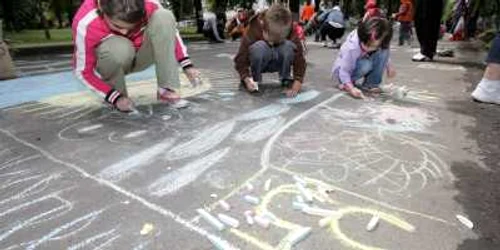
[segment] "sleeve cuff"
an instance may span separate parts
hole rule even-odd
[[[105,101],[113,105],[115,105],[118,100],[121,96],[120,92],[114,89],[113,89],[109,91],[105,98]]]
[[[181,65],[182,69],[185,69],[190,68],[194,66],[189,57],[186,57],[182,59],[179,61],[180,67]]]

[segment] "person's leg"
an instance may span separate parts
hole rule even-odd
[[[326,22],[322,24],[320,28],[321,40],[322,41],[324,42],[327,41],[326,38],[328,34],[328,29],[330,25]]]
[[[437,48],[437,44],[440,36],[440,31],[442,15],[444,6],[443,5],[443,0],[434,0],[430,2],[428,10],[428,23],[427,25],[428,29],[426,45],[422,49],[422,54],[423,54],[431,59],[435,56]]]
[[[400,22],[400,28],[399,41],[398,45],[401,46],[405,45],[404,44],[405,38],[405,31],[406,33],[405,27],[405,23],[407,22]]]
[[[145,39],[142,46],[137,53],[133,70],[134,72],[143,70],[154,63],[156,67],[157,84],[159,88],[172,89],[177,89],[180,87],[179,70],[179,66],[175,56],[176,37],[177,31],[175,18],[170,10],[159,9],[151,17],[145,32]]]
[[[277,68],[278,68],[279,76],[281,82],[288,82],[292,80],[291,74],[291,70],[292,66],[295,56],[296,45],[292,42],[287,40],[285,42],[278,47],[276,49],[278,53],[278,57],[277,60],[271,63],[275,63]]]
[[[378,88],[381,83],[382,83],[383,77],[389,57],[389,51],[388,49],[384,49],[378,51],[372,55],[370,57],[373,67],[372,65],[372,70],[368,73],[364,86],[365,87],[369,89],[372,88]]]
[[[365,78],[364,82],[366,82],[367,75],[372,71],[373,67],[373,63],[371,59],[369,58],[361,58],[357,60],[355,69],[352,75],[352,80],[356,82],[352,83],[357,86],[359,86],[363,85],[363,82],[360,83],[359,80]]]
[[[136,53],[131,41],[121,36],[111,36],[102,42],[97,49],[97,71],[105,82],[111,85],[123,95],[126,96],[128,95],[125,82],[125,74],[131,70]]]
[[[249,54],[252,74],[253,80],[258,83],[262,83],[262,73],[264,73],[268,67],[271,61],[273,56],[273,52],[270,46],[266,42],[261,40],[254,43],[250,46],[249,50]]]
[[[500,104],[500,34],[498,34],[494,41],[489,53],[486,61],[488,64],[482,79],[472,94],[473,99],[482,102]]]

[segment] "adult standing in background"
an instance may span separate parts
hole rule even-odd
[[[416,0],[415,24],[417,36],[420,44],[421,48],[419,53],[413,56],[412,60],[420,62],[427,61],[432,61],[436,53],[437,47],[437,43],[439,39],[440,35],[440,29],[444,6],[444,0]]]

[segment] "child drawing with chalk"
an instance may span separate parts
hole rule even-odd
[[[156,66],[157,85],[157,99],[176,108],[186,107],[189,103],[181,98],[174,89],[180,88],[179,65],[183,68],[184,72],[193,85],[200,83],[199,73],[194,67],[188,56],[186,48],[176,28],[176,21],[171,11],[165,9],[155,0],[85,0],[79,9],[72,25],[74,48],[74,72],[81,82],[97,93],[108,103],[120,111],[125,112],[135,111],[133,102],[128,96],[125,80],[125,75],[143,70],[153,64]]]
[[[362,90],[371,93],[382,93],[380,86],[385,71],[389,78],[395,77],[396,72],[389,59],[389,47],[392,36],[392,29],[389,23],[385,18],[374,17],[368,19],[360,24],[357,29],[350,33],[340,50],[338,57],[335,62],[332,71],[334,80],[339,82],[338,87],[355,98],[363,98]]]

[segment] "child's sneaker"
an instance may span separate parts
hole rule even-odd
[[[357,99],[361,99],[364,98],[363,93],[359,89],[355,87],[351,84],[341,84],[338,86],[340,90],[347,92],[350,96]]]
[[[472,96],[474,100],[485,103],[500,104],[500,81],[495,81],[485,80],[483,79],[478,85],[474,91],[473,90]]]
[[[432,59],[426,56],[421,53],[419,53],[417,54],[412,57],[412,61],[417,62],[418,62],[432,61]]]
[[[176,93],[173,90],[164,88],[160,88],[157,93],[157,99],[162,103],[168,104],[170,106],[177,109],[185,108],[185,107],[189,106],[189,102],[183,99]]]

